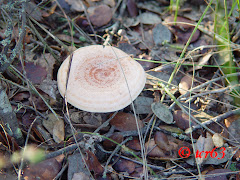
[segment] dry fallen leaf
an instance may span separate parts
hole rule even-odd
[[[156,143],[154,139],[150,139],[150,141],[146,143],[145,144],[145,149],[146,147],[148,157],[152,159],[159,159],[166,160],[166,159],[168,160],[172,158],[177,158],[177,156],[176,152],[172,151],[167,151],[160,148]],[[174,144],[176,143],[169,143],[169,146],[173,147],[175,146]],[[176,148],[177,150],[177,147]]]
[[[139,179],[141,176],[142,178],[143,171],[143,167],[136,167],[134,172],[130,174],[131,177],[135,177]]]
[[[26,2],[26,11],[28,14],[30,16],[39,22],[40,21],[42,20],[42,13],[40,9],[36,4],[32,2],[28,2],[27,4]]]
[[[71,6],[71,10],[79,12],[83,12],[84,11],[84,7],[82,2],[74,0],[64,0]]]
[[[71,179],[72,180],[75,174],[76,174],[77,177],[82,176],[80,175],[81,173],[84,178],[85,176],[84,180],[86,179],[87,180],[87,177],[92,177],[91,176],[90,173],[86,166],[85,167],[84,159],[83,159],[81,154],[78,152],[74,152],[76,153],[70,154],[67,156],[68,166],[68,175],[67,179]]]
[[[152,102],[153,104],[154,99],[149,97],[139,96],[139,98],[138,96],[134,102],[134,106],[137,114],[148,114],[152,112],[151,107]]]
[[[34,63],[30,62],[25,62],[24,66],[24,70],[26,71],[27,78],[31,81],[32,81],[33,84],[40,84],[47,76],[47,72],[45,68],[39,65],[35,65]],[[20,65],[18,65],[17,68],[19,70],[22,72],[22,66]]]
[[[195,22],[190,20],[183,17],[177,17],[176,23],[174,23],[174,16],[169,16],[164,19],[164,20],[167,26],[168,25],[170,29],[175,36],[176,38],[176,42],[178,43],[185,44],[188,40],[195,26],[194,27]],[[198,30],[197,29],[193,36],[191,40],[191,43],[196,41],[199,37],[200,35],[200,31]],[[190,25],[191,24],[193,25]]]
[[[127,5],[128,13],[129,13],[131,17],[136,17],[138,13],[138,11],[135,0],[127,0]]]
[[[44,54],[43,54],[36,60],[37,64],[46,69],[48,76],[48,77],[52,79],[53,70],[54,68],[54,64],[56,63],[56,59],[53,57],[51,53],[46,53]]]
[[[34,180],[38,179],[51,180],[55,178],[58,173],[61,169],[61,163],[64,157],[64,155],[59,155],[62,157],[57,159],[54,158],[48,159],[37,164],[31,165],[28,168],[24,169],[24,171],[23,178],[26,180]]]
[[[195,157],[188,158],[186,161],[188,164],[193,165],[195,164],[195,162],[200,165],[205,164],[206,161],[211,160],[216,160],[214,159],[216,158],[211,158],[214,157],[219,153],[216,152],[216,148],[214,148],[214,144],[213,143],[211,133],[210,135],[207,131],[207,136],[206,138],[201,135],[198,139],[197,141],[194,145],[195,149],[195,153],[194,155]],[[216,159],[218,161],[220,159]],[[210,156],[212,157],[210,158],[209,158]]]
[[[219,133],[215,133],[212,137],[213,142],[216,147],[222,147],[224,145],[224,141],[222,135],[221,137]]]
[[[48,131],[50,133],[53,135],[53,140],[54,138],[55,142],[59,143],[64,140],[64,134],[65,136],[64,127],[64,123],[62,119],[60,118],[57,119],[53,113],[49,114],[48,115],[48,119],[44,119],[43,121],[43,125]]]
[[[173,122],[173,116],[169,109],[167,108],[168,107],[159,102],[156,102],[151,105],[152,110],[157,117],[164,122],[168,124],[172,124]]]
[[[188,115],[180,110],[176,110],[175,112],[174,110],[173,116],[173,120],[174,118],[175,123],[180,129],[185,130],[189,128],[189,119],[190,119]],[[191,125],[193,125],[193,126],[197,124],[193,121],[191,121]]]
[[[133,173],[136,167],[136,164],[134,162],[127,160],[123,159],[119,159],[114,165],[113,167],[116,171],[121,172],[126,172],[130,174],[131,173]]]
[[[118,144],[115,143],[107,139],[103,141],[103,147],[107,150],[114,150],[115,148]],[[114,133],[113,135],[108,138],[118,143],[121,143],[122,142],[124,138],[123,135],[122,135],[118,133]]]
[[[127,142],[126,145],[127,147],[136,151],[140,151],[141,150],[141,146],[138,138],[133,138],[133,139]]]
[[[153,39],[155,43],[155,45],[162,46],[162,44],[166,42],[170,42],[172,37],[172,35],[168,28],[160,23],[161,24],[157,24],[153,29]]]
[[[186,94],[191,87],[192,87],[192,84],[193,80],[191,76],[187,75],[185,75],[181,80],[179,84],[179,91],[181,95],[182,95]]]
[[[110,121],[110,123],[113,127],[114,125],[116,129],[120,131],[132,131],[137,130],[136,120],[135,119],[134,115],[129,113],[120,112],[118,113],[117,113],[115,117]],[[137,120],[140,130],[143,126],[143,122],[139,120]]]
[[[240,118],[238,118],[238,119],[231,123],[229,127],[228,126],[229,135],[229,139],[232,140],[231,142],[230,140],[231,144],[238,145],[239,145],[240,139],[240,133],[239,129],[240,125]],[[232,142],[233,141],[237,142],[236,143]]]
[[[162,22],[161,18],[157,14],[149,12],[147,12],[140,14],[138,17],[139,21],[143,24],[150,24],[150,25],[154,24],[158,24]]]
[[[169,143],[167,135],[159,131],[157,131],[154,136],[155,143],[159,146],[158,147],[166,151],[170,151],[172,148],[172,147]]]
[[[90,18],[89,16],[91,23],[92,21],[92,24],[98,27],[100,27],[107,24],[111,21],[112,17],[112,11],[110,7],[106,5],[99,5],[101,6],[94,7],[94,9],[92,10],[90,10],[88,9],[90,16]],[[92,8],[93,8],[93,7],[90,7]]]
[[[208,133],[207,132],[207,136],[206,138],[201,135],[198,139],[196,143],[195,144],[196,156],[196,160],[197,164],[201,164],[209,158],[209,154],[205,153],[208,151],[211,152],[214,148],[213,142],[212,140],[212,136]]]
[[[82,172],[78,173],[74,173],[73,176],[72,180],[90,180],[90,177],[84,173]]]
[[[59,143],[63,141],[64,141],[65,132],[64,129],[64,123],[62,119],[61,119],[57,121],[56,121],[53,128],[53,138],[55,142]]]
[[[97,177],[101,175],[102,175],[102,174],[104,170],[97,158],[91,151],[87,150],[86,153],[87,154],[85,160],[88,167],[90,171],[93,171],[95,176]]]
[[[206,65],[213,54],[211,53],[213,52],[209,52],[207,53],[202,57],[200,58],[196,66],[194,66],[194,70],[198,70],[203,68],[204,66],[205,65]],[[193,71],[193,68],[190,68],[188,71],[188,72]]]

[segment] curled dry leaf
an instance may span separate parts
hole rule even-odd
[[[189,152],[191,156],[193,153],[193,151],[192,144],[189,143],[185,141],[182,141],[178,143],[178,146],[176,150],[178,153],[178,157],[182,157],[180,158],[184,157],[184,155],[187,155]],[[186,154],[181,154],[183,153],[180,151],[185,151],[183,150],[187,150],[184,152]],[[180,156],[181,155],[183,156]]]
[[[175,35],[177,43],[180,43],[185,44],[188,40],[192,32],[195,27],[195,25],[194,27],[195,22],[185,18],[181,17],[177,17],[176,24],[174,21],[174,17],[172,16],[168,16],[164,21],[169,27],[173,34]],[[198,29],[193,36],[191,40],[191,43],[196,41],[199,37],[200,36],[200,32]]]
[[[192,87],[192,80],[193,80],[191,76],[187,75],[185,76],[184,76],[181,80],[179,84],[179,91],[181,95],[182,95],[186,94],[188,90]]]
[[[229,135],[229,139],[233,140],[230,142],[232,143],[231,144],[239,145],[240,139],[240,133],[239,129],[240,125],[240,118],[238,118],[238,119],[231,123],[231,124],[228,128],[229,133],[230,131]],[[232,142],[233,141],[236,141],[236,143]]]
[[[221,137],[219,133],[215,133],[212,137],[213,142],[216,147],[222,147],[224,145],[224,141],[222,135]]]
[[[228,129],[231,125],[231,124],[239,118],[239,115],[233,115],[229,117],[224,120],[225,125]]]
[[[42,123],[43,123],[43,126],[47,129],[49,133],[53,134],[53,129],[54,125],[58,120],[52,112],[50,115],[49,113],[47,119],[44,119]]]
[[[138,5],[138,8],[146,10],[152,12],[159,14],[163,13],[163,6],[159,6],[159,4],[155,1],[140,1],[142,2],[138,2],[137,7]],[[169,5],[168,3],[167,5]]]
[[[234,157],[238,162],[240,159],[240,149],[238,149],[234,154],[233,158]]]
[[[63,141],[64,141],[65,132],[64,129],[64,123],[62,119],[61,119],[57,121],[56,121],[53,128],[53,138],[55,142],[59,143]]]
[[[232,148],[228,147],[224,148],[226,147],[222,147],[217,149],[215,148],[213,149],[214,151],[212,156],[216,158],[208,158],[206,161],[205,160],[203,164],[218,165],[226,162],[230,160],[232,157],[233,151],[232,153]],[[216,154],[216,157],[215,156]]]
[[[136,120],[135,119],[134,115],[129,113],[119,112],[110,122],[111,125],[115,126],[116,129],[120,131],[132,131],[137,130]],[[140,129],[144,126],[142,121],[141,120],[137,120],[138,124]]]
[[[207,151],[211,152],[214,148],[214,145],[212,140],[212,136],[208,133],[207,132],[207,136],[206,138],[201,135],[198,139],[196,143],[195,142],[196,157],[197,155],[196,160],[197,164],[201,164],[209,158],[209,154],[204,153]],[[200,156],[197,156],[198,155]]]
[[[85,160],[87,165],[89,169],[89,170],[94,172],[95,176],[98,176],[102,174],[104,170],[97,158],[91,151],[87,150],[86,152],[87,156],[86,154],[86,158]]]
[[[185,113],[180,110],[176,110],[175,112],[174,110],[173,117],[173,118],[177,126],[181,129],[185,130],[189,128],[189,124],[195,125],[197,124],[193,121],[192,120],[190,124],[189,121],[189,116]]]
[[[160,148],[166,151],[170,151],[172,148],[170,144],[169,143],[167,135],[159,131],[155,133],[154,138],[155,142],[158,146]]]
[[[88,22],[86,17],[80,16],[78,16],[75,20],[76,23],[79,27],[84,28],[88,27],[89,26],[89,22]]]
[[[111,21],[112,17],[112,11],[110,7],[106,5],[100,5],[96,7],[94,7],[94,9],[90,15],[90,18],[89,16],[91,23],[92,21],[92,24],[98,27],[100,27],[107,24]]]
[[[52,80],[48,78],[44,79],[40,85],[40,87],[39,88],[45,93],[51,97],[49,104],[51,105],[51,104],[56,102],[57,85],[57,82],[54,80]]]
[[[188,178],[190,177],[179,174],[172,174],[172,175],[168,177],[168,179],[175,180],[181,180],[190,179]]]
[[[52,80],[52,76],[54,67],[55,62],[56,64],[56,59],[53,57],[51,53],[47,53],[43,54],[36,60],[37,64],[38,65],[46,69],[47,73],[47,76],[50,77],[48,78]]]
[[[44,119],[43,121],[43,125],[48,131],[48,132],[52,134],[55,141],[55,142],[59,143],[64,140],[64,134],[65,136],[64,129],[64,124],[63,120],[59,117],[57,120],[57,117],[52,113],[50,114],[48,114],[48,119]]]
[[[104,139],[103,146],[106,150],[114,150],[117,145],[117,144],[107,139],[105,141]],[[114,133],[113,135],[108,138],[118,143],[121,143],[122,142],[124,138],[123,135],[122,135],[118,133]]]
[[[203,65],[207,64],[209,60],[213,54],[210,52],[206,53],[205,55],[202,55],[204,56],[200,58],[197,64],[199,65],[195,66],[194,65],[194,69],[195,71],[203,68],[204,66]],[[193,71],[193,68],[190,68],[188,71],[188,72]]]
[[[46,111],[48,108],[44,101],[43,101],[41,97],[34,95],[35,96],[30,96],[29,100],[31,105],[33,105],[34,102],[35,107],[36,105],[37,110],[42,111]],[[41,95],[45,98],[48,96],[43,92],[41,92],[38,90]]]
[[[155,64],[153,62],[147,61],[139,61],[139,62],[142,66],[145,71],[149,70],[155,67]]]
[[[23,104],[22,100],[23,101],[29,100],[28,99],[30,96],[29,92],[25,91],[18,93],[17,94],[13,96],[13,100],[17,102],[22,102]]]
[[[150,157],[159,157],[157,158],[165,157],[165,155],[164,151],[157,146],[154,140],[155,139],[152,139],[148,142],[150,143],[145,143],[145,147],[147,151],[147,155]]]
[[[160,125],[159,128],[170,132],[180,134],[184,133],[185,132],[177,127],[173,127],[172,125]]]

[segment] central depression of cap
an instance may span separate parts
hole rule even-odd
[[[91,46],[87,46],[76,50],[73,54],[70,70],[67,88],[67,94],[66,91],[66,86],[67,74],[69,67],[70,56],[63,62],[58,72],[58,86],[60,93],[62,96],[66,93],[67,101],[74,106],[80,109],[91,112],[110,112],[122,109],[130,104],[131,100],[129,90],[133,101],[138,96],[144,87],[146,80],[145,73],[141,65],[132,59],[129,55],[118,49],[110,46],[93,45]]]

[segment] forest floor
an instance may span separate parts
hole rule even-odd
[[[0,0],[0,31],[0,143],[0,179],[50,179],[177,179],[240,179],[240,115],[240,90],[239,86],[240,66],[240,45],[239,0],[226,1],[198,0],[171,1],[165,0],[83,0],[79,1],[69,0],[47,0],[11,1]],[[72,61],[75,49],[91,45],[111,46],[122,50],[142,66],[146,75],[145,86],[133,103],[122,109],[112,112],[93,113],[79,109],[73,106],[58,88],[59,84],[58,70],[68,56]],[[90,108],[95,107],[98,102],[98,95],[88,100],[94,103]],[[112,83],[104,79],[105,87]],[[65,82],[69,79],[70,69],[65,78]],[[89,50],[89,57],[97,52]],[[127,82],[135,82],[130,79],[126,76]],[[100,53],[99,58],[107,56]],[[93,92],[87,88],[88,95]],[[79,94],[83,93],[76,88]]]

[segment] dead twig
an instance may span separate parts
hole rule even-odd
[[[202,123],[203,124],[206,126],[211,124],[215,122],[215,123],[218,122],[219,122],[233,115],[235,115],[240,114],[240,109],[236,109],[236,110],[229,111],[225,113],[213,118]],[[192,131],[194,131],[203,127],[201,125],[197,125],[192,127]]]
[[[131,158],[129,158],[125,156],[117,154],[114,155],[124,159],[131,161],[138,164],[143,165],[143,163],[139,161],[135,160]],[[153,169],[159,170],[163,170],[166,169],[160,166],[156,166],[149,164],[147,164],[147,166]],[[108,154],[112,154],[112,151],[106,151],[101,145],[97,144],[98,149],[102,151],[104,153]]]
[[[106,177],[106,174],[108,170],[108,168],[107,168],[114,155],[119,151],[122,146],[123,145],[130,140],[132,140],[132,137],[130,137],[124,140],[124,141],[117,145],[117,146],[114,150],[114,152],[113,150],[107,161],[104,168],[103,177]]]
[[[182,99],[184,97],[188,97],[190,94],[191,93],[200,89],[212,83],[220,80],[223,79],[230,77],[236,76],[240,76],[240,72],[236,72],[238,73],[227,74],[227,75],[216,78],[213,79],[201,84],[200,85],[195,87],[190,90],[192,91],[189,91],[185,94],[178,97],[177,100]],[[169,109],[172,110],[176,104],[174,101],[170,106]]]

